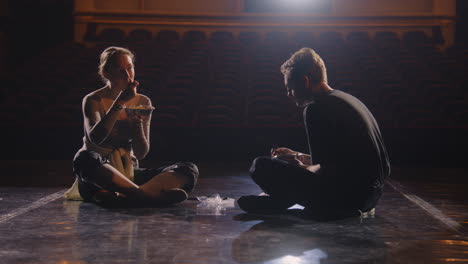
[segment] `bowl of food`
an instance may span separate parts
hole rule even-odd
[[[134,106],[129,106],[125,108],[125,110],[128,116],[145,115],[150,115],[155,108],[155,107],[148,105],[138,105]]]

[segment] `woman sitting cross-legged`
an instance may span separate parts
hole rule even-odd
[[[65,193],[66,198],[73,200],[82,200],[94,202],[104,207],[124,207],[155,206],[172,204],[184,201],[188,198],[188,194],[195,186],[199,173],[196,165],[188,162],[182,162],[156,169],[146,169],[138,167],[138,161],[146,156],[150,147],[150,121],[153,108],[149,98],[137,92],[138,83],[135,79],[134,56],[129,50],[118,47],[108,47],[101,55],[99,69],[99,73],[106,83],[104,87],[90,93],[84,97],[82,105],[84,120],[84,129],[83,146],[76,154],[73,161],[73,169],[76,179],[71,189]]]

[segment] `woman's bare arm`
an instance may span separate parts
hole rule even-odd
[[[149,151],[150,147],[150,128],[151,114],[147,115],[142,115],[131,119],[132,125],[132,145],[134,153],[137,159],[142,159],[146,156]],[[150,99],[146,96],[140,95],[141,97],[139,104],[148,106],[152,106]]]
[[[83,109],[85,124],[85,128],[89,138],[92,142],[98,145],[104,142],[109,135],[126,103],[133,99],[136,95],[136,88],[139,84],[138,80],[127,84],[127,88],[123,90],[115,100],[112,105],[103,117],[100,116],[99,111],[100,97],[96,93],[91,96],[86,96],[83,100]]]
[[[113,104],[102,118],[99,112],[100,105],[99,98],[92,98],[97,95],[93,96],[86,96],[83,100],[83,108],[84,122],[85,130],[90,141],[95,144],[99,145],[106,140],[113,128],[115,124],[118,117],[123,109],[123,106],[116,101]]]

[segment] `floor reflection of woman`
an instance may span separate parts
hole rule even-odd
[[[65,195],[68,199],[91,201],[103,206],[122,206],[161,205],[177,203],[186,200],[190,191],[194,188],[198,175],[198,168],[192,163],[181,162],[169,166],[156,169],[143,169],[138,167],[138,161],[146,156],[150,148],[150,125],[152,105],[150,100],[147,96],[137,93],[138,81],[135,80],[134,55],[127,49],[116,47],[109,47],[101,53],[99,69],[99,74],[106,83],[104,87],[90,93],[84,97],[82,104],[84,123],[83,147],[76,154],[73,163],[73,168],[76,180],[73,186]],[[144,108],[139,111],[130,111],[131,108]]]

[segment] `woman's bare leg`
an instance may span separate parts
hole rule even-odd
[[[164,195],[168,192],[175,189],[181,189],[185,185],[189,183],[189,179],[184,175],[176,172],[172,170],[163,172],[155,176],[147,182],[139,187],[147,196],[156,201],[159,199],[164,199]]]
[[[139,186],[134,183],[126,177],[115,168],[108,164],[104,164],[96,168],[96,169],[91,176],[92,181],[104,189],[107,190],[120,193],[127,197],[137,199],[144,199],[144,193]]]
[[[160,204],[168,204],[180,202],[187,199],[187,194],[184,190],[180,189],[189,182],[188,178],[184,175],[176,172],[172,170],[161,173],[155,176],[143,185],[139,186],[132,182],[121,173],[109,164],[103,164],[96,169],[88,178],[105,190],[97,194],[97,200],[106,199],[106,191],[117,192],[127,199],[127,201],[130,202],[136,206],[140,203],[140,205],[149,204],[157,205]]]

